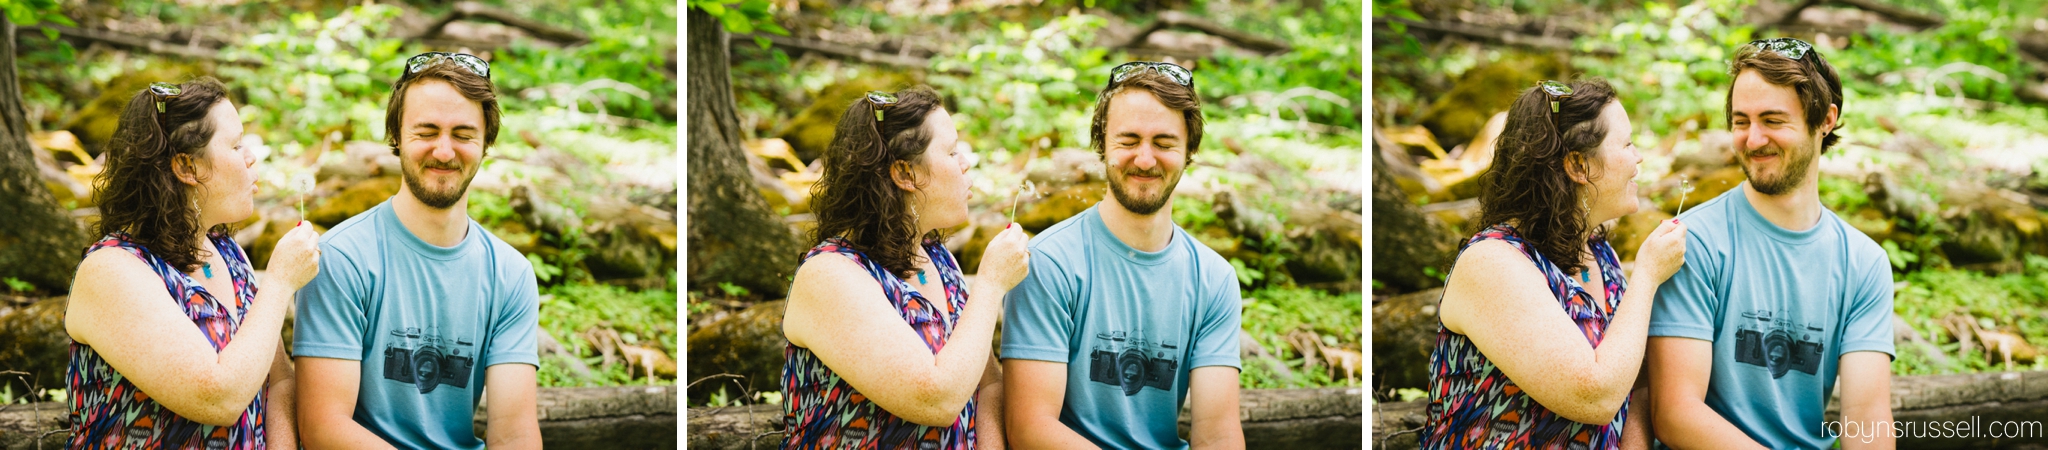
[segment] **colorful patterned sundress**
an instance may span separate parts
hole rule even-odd
[[[268,389],[260,390],[236,423],[230,426],[208,426],[181,416],[164,407],[110,366],[93,348],[73,341],[69,347],[70,359],[66,377],[71,406],[72,436],[66,447],[76,449],[265,449],[264,417]],[[225,271],[232,281],[236,291],[224,302],[193,279],[121,233],[112,233],[86,249],[85,254],[114,246],[146,262],[162,280],[168,292],[217,352],[229,344],[258,291],[252,279],[253,269],[239,246],[226,235],[208,234],[226,264]]]
[[[975,441],[975,401],[971,399],[950,427],[921,426],[890,413],[866,398],[808,350],[786,343],[783,383],[786,437],[784,449],[971,449]],[[947,299],[929,299],[840,238],[829,238],[804,254],[803,261],[823,253],[839,253],[862,265],[881,286],[885,297],[935,355],[944,347],[968,299],[959,264],[937,240],[925,240],[922,245],[938,269]]]
[[[1618,446],[1628,408],[1625,403],[1609,425],[1586,425],[1560,416],[1536,402],[1503,373],[1464,335],[1451,332],[1440,325],[1430,362],[1431,380],[1427,413],[1428,421],[1420,436],[1422,449],[1489,449],[1510,448],[1611,449]],[[1595,301],[1577,279],[1565,273],[1522,239],[1513,227],[1498,223],[1475,234],[1459,251],[1486,240],[1501,240],[1520,250],[1545,274],[1550,290],[1593,347],[1598,346],[1622,296],[1626,284],[1613,249],[1601,235],[1589,240],[1603,278],[1606,302]]]

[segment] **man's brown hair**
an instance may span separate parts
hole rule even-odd
[[[1766,50],[1752,44],[1741,47],[1732,60],[1728,72],[1732,79],[1740,76],[1743,71],[1754,70],[1770,84],[1793,87],[1799,99],[1810,131],[1825,122],[1829,105],[1834,106],[1838,112],[1836,126],[1823,137],[1821,147],[1823,153],[1840,139],[1836,131],[1841,128],[1842,88],[1837,73],[1822,56],[1817,47],[1807,51],[1800,60],[1789,59],[1775,51]],[[1732,128],[1732,97],[1734,88],[1732,80],[1724,104],[1726,124]]]
[[[1192,162],[1193,155],[1199,148],[1203,131],[1203,121],[1199,97],[1190,87],[1181,85],[1168,77],[1150,70],[1145,70],[1111,86],[1099,94],[1094,110],[1090,132],[1090,146],[1097,151],[1099,157],[1106,157],[1106,145],[1105,132],[1110,101],[1118,94],[1131,89],[1148,91],[1167,108],[1183,113],[1187,130],[1187,162]]]
[[[403,76],[396,82],[387,103],[386,128],[387,143],[396,156],[399,152],[399,147],[405,96],[411,87],[426,79],[438,79],[448,82],[466,99],[480,103],[483,117],[484,146],[485,152],[494,142],[499,130],[501,112],[494,91],[494,86],[490,80],[449,59],[442,59],[429,64],[417,71]]]

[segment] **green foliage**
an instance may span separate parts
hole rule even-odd
[[[1901,344],[1894,365],[1895,373],[1906,375],[1984,372],[2005,370],[2001,362],[1994,365],[1979,345],[1968,352],[1960,352],[1961,347],[1938,322],[1954,314],[1972,318],[1983,328],[2016,333],[2036,348],[2048,348],[2048,322],[2041,319],[2048,314],[2048,257],[2028,255],[2023,273],[1992,276],[1972,271],[1931,270],[1909,273],[1900,278],[1906,287],[1897,291],[1893,309],[1916,332],[1934,342],[1939,349],[1949,357],[1949,364],[1942,366],[1915,346]]]
[[[563,366],[551,360],[541,366],[540,379],[542,386],[616,385],[647,382],[642,378],[635,381],[633,372],[624,364],[615,364],[608,368],[601,367],[603,362],[596,349],[584,336],[584,331],[599,328],[620,330],[620,337],[625,343],[660,350],[674,358],[679,347],[675,325],[677,317],[677,299],[674,287],[656,290],[636,291],[608,285],[586,284],[571,284],[545,288],[541,311],[540,324],[569,351],[582,356],[582,360],[592,369],[597,380],[585,380]],[[666,379],[659,382],[666,384],[674,382]]]
[[[1323,291],[1297,288],[1269,288],[1244,292],[1243,330],[1262,346],[1279,358],[1297,377],[1289,381],[1265,362],[1249,359],[1242,362],[1241,383],[1246,389],[1356,385],[1356,380],[1331,379],[1320,355],[1300,355],[1287,340],[1288,333],[1306,330],[1320,337],[1323,346],[1358,351],[1361,347],[1361,319],[1364,315],[1362,295],[1358,293],[1332,294]],[[1316,369],[1304,369],[1310,358],[1316,358]],[[1364,377],[1367,368],[1361,367],[1359,377]]]
[[[77,27],[76,23],[61,13],[62,4],[57,0],[0,0],[0,12],[4,12],[6,19],[18,27],[36,26],[45,21],[65,26]],[[58,31],[50,28],[43,28],[43,35],[52,41],[58,39]]]
[[[11,291],[18,293],[29,292],[34,290],[34,285],[14,277],[6,277],[2,280]]]

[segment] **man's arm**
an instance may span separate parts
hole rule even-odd
[[[493,449],[508,448],[541,449],[541,437],[538,425],[537,396],[537,367],[519,363],[490,365],[486,370],[486,384],[485,391],[487,408],[486,446]]]
[[[1191,449],[1242,449],[1246,447],[1240,423],[1239,406],[1240,374],[1237,368],[1226,366],[1208,366],[1192,369],[1189,378],[1189,393],[1192,416],[1190,440]]]
[[[361,361],[300,356],[296,359],[299,369],[296,382],[301,444],[307,449],[390,449],[394,447],[353,420],[353,412],[358,397]]]
[[[976,396],[976,448],[998,450],[1006,448],[1006,444],[1002,407],[1002,368],[992,354],[985,368]]]
[[[1650,446],[1651,423],[1649,418],[1651,405],[1646,364],[1637,377],[1635,384],[1631,389],[1628,404],[1628,411],[1621,438],[1620,448],[1624,450],[1649,450]]]
[[[1054,449],[1087,449],[1098,448],[1094,443],[1064,425],[1058,420],[1064,401],[1067,376],[1067,363],[1017,359],[1003,360],[1006,386],[1004,390],[1005,428],[1009,430],[1032,430],[1027,433],[1013,433],[1008,440],[1012,447],[1023,449],[1045,448]]]
[[[273,361],[266,383],[265,389],[267,393],[265,425],[266,442],[268,447],[290,449],[299,447],[295,424],[296,410],[295,374],[285,344],[281,342]]]
[[[1651,424],[1657,438],[1668,445],[1681,448],[1748,449],[1765,448],[1704,403],[1712,366],[1712,342],[1687,338],[1653,336],[1648,339],[1648,371],[1651,378]]]
[[[1872,351],[1853,351],[1840,356],[1838,377],[1841,395],[1841,422],[1846,423],[1858,423],[1865,432],[1863,436],[1843,436],[1839,441],[1841,448],[1851,450],[1877,449],[1890,450],[1896,446],[1890,427],[1893,417],[1889,402],[1891,356],[1880,352]]]

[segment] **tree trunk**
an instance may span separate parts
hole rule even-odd
[[[720,21],[707,13],[692,8],[688,12],[688,161],[688,282],[706,286],[726,281],[772,298],[785,295],[803,245],[764,201],[744,160],[742,138],[730,82],[727,36]]]
[[[28,124],[15,68],[15,26],[0,13],[0,277],[14,278],[31,283],[41,290],[51,292],[67,292],[80,253],[86,244],[81,228],[57,202],[45,185],[28,141]]]
[[[1394,292],[1409,292],[1441,286],[1443,281],[1439,278],[1451,261],[1458,237],[1435,218],[1424,214],[1408,200],[1409,196],[1396,184],[1386,162],[1373,163],[1372,180],[1372,247],[1373,259],[1372,278]],[[1432,276],[1425,268],[1436,268],[1438,275]]]

